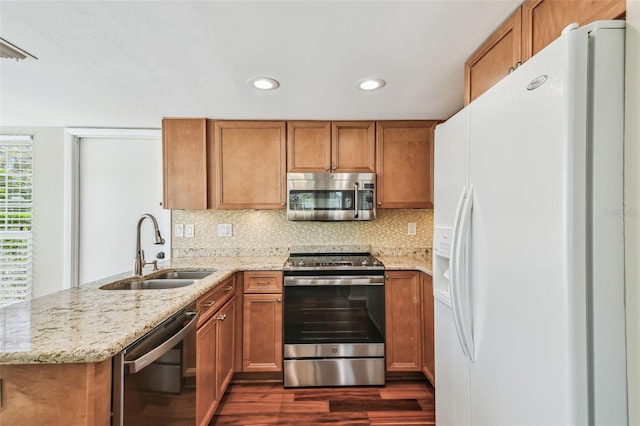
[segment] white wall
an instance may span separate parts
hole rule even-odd
[[[64,129],[48,127],[0,127],[0,133],[7,134],[33,134],[33,285],[32,294],[34,298],[63,289],[63,225],[64,203],[63,196],[64,184],[63,180],[64,162]]]
[[[159,228],[165,240],[165,245],[154,245],[153,227],[149,221],[141,226],[141,246],[148,262],[155,260],[157,252],[163,252],[169,257],[171,250],[171,211],[163,209],[161,205],[163,192],[162,167],[162,147],[161,134],[158,129],[156,138],[150,139],[139,139],[123,137],[96,137],[80,138],[80,187],[79,202],[80,206],[79,251],[79,284],[86,283],[124,272],[131,272],[135,259],[136,225],[141,214],[150,213],[157,219]],[[144,271],[149,272],[151,267],[147,267]]]
[[[625,154],[625,199],[626,274],[626,305],[627,319],[628,377],[629,425],[640,426],[640,260],[640,119],[640,51],[640,0],[627,0],[626,65],[626,103]]]

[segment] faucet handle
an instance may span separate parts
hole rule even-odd
[[[150,262],[144,261],[143,262],[142,266],[144,269],[144,266],[149,265],[153,265],[153,271],[157,271],[159,270],[158,265],[158,261],[156,260],[154,260]]]

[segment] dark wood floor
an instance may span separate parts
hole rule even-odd
[[[256,426],[261,425],[294,425],[298,426],[323,425],[435,425],[435,393],[433,387],[425,380],[415,381],[393,381],[382,387],[297,388],[293,389],[285,389],[281,384],[232,384],[227,391],[210,425]]]

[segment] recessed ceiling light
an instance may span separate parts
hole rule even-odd
[[[381,79],[364,79],[356,82],[356,87],[361,90],[366,91],[370,91],[379,89],[385,86],[386,84],[385,80]]]
[[[258,89],[263,90],[273,90],[278,88],[280,84],[274,79],[266,77],[255,77],[248,80],[248,84]]]

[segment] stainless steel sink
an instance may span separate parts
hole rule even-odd
[[[172,289],[189,286],[201,279],[210,275],[216,271],[216,269],[209,269],[205,270],[176,270],[150,274],[146,277],[134,277],[111,283],[101,286],[100,289],[105,290],[147,290]]]
[[[162,280],[187,279],[199,280],[206,277],[210,275],[217,270],[211,268],[210,270],[188,271],[173,271],[163,272],[157,275],[154,275],[153,278],[155,280],[159,279]]]
[[[131,290],[154,289],[171,289],[185,287],[193,284],[198,280],[190,279],[148,279],[144,280],[122,281],[105,285],[99,288],[103,290]]]

